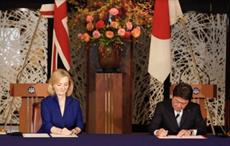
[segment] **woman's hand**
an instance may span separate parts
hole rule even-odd
[[[61,135],[71,135],[72,133],[73,132],[67,129],[68,128],[63,128],[61,132]]]
[[[76,135],[80,133],[81,131],[82,130],[78,127],[75,128],[71,130],[72,133],[70,134],[76,134]]]
[[[51,129],[51,133],[61,135],[71,135],[72,131],[68,130],[67,128],[63,128],[63,129],[53,126]]]

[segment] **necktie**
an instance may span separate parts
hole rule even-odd
[[[180,113],[179,111],[176,115],[176,119],[178,126],[180,126],[181,116],[180,117]]]

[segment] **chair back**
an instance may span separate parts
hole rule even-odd
[[[40,128],[42,124],[41,115],[41,107],[40,102],[37,102],[33,103],[33,109],[32,116],[31,129],[31,133],[36,133]]]

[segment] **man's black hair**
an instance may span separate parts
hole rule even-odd
[[[174,89],[173,92],[173,96],[178,96],[186,100],[189,100],[189,102],[192,98],[193,90],[191,86],[192,85],[190,85],[186,83],[182,82],[178,84],[177,84]]]

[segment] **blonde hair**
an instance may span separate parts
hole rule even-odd
[[[61,78],[66,77],[68,77],[69,81],[69,86],[67,91],[66,96],[70,96],[72,94],[73,90],[73,85],[74,87],[72,77],[70,75],[66,70],[62,69],[58,69],[56,70],[52,73],[51,77],[48,82],[48,93],[51,95],[55,95],[55,91],[54,90],[53,85],[59,82]]]

